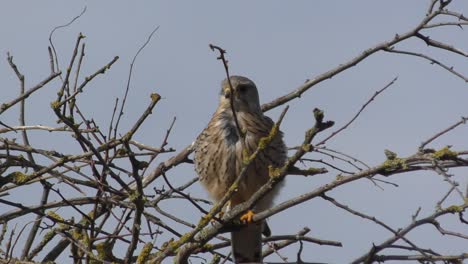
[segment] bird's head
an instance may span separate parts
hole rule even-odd
[[[234,104],[234,107],[237,112],[255,112],[260,111],[260,105],[258,92],[256,86],[253,81],[245,77],[241,76],[230,76],[230,81],[232,85],[232,92],[227,78],[222,82],[221,87],[221,92],[220,105],[227,108],[230,108],[231,97]]]

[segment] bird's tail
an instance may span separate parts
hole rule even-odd
[[[264,221],[258,223],[252,223],[240,228],[241,229],[231,232],[231,240],[233,256],[236,263],[262,263],[262,233],[264,229]]]

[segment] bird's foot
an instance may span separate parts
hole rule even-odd
[[[248,210],[245,214],[240,217],[241,222],[248,224],[252,223],[253,222],[253,218],[255,214],[254,213],[252,210]]]

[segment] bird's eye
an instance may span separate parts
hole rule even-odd
[[[238,89],[241,93],[245,93],[243,92],[247,91],[247,87],[244,85],[240,85],[238,88]]]

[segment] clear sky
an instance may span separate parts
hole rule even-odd
[[[217,105],[220,81],[225,78],[224,69],[208,46],[211,42],[226,49],[231,74],[246,75],[257,83],[262,104],[291,91],[306,80],[346,62],[369,47],[412,29],[425,15],[429,1],[388,1],[360,0],[354,1],[244,1],[230,2],[208,1],[5,1],[0,10],[0,75],[1,103],[11,99],[19,93],[17,80],[6,59],[7,51],[12,54],[17,65],[26,77],[26,87],[30,87],[49,75],[48,38],[50,30],[67,22],[87,7],[86,13],[72,25],[55,33],[54,39],[61,65],[65,69],[79,32],[86,36],[86,53],[82,76],[91,74],[116,56],[121,58],[106,74],[97,78],[78,99],[85,116],[92,116],[101,127],[107,129],[116,97],[123,95],[132,58],[154,27],[160,26],[153,39],[137,58],[121,132],[125,132],[148,105],[150,92],[158,92],[163,98],[135,138],[149,145],[159,146],[173,117],[178,117],[169,140],[170,146],[179,150],[191,143],[208,122]],[[313,125],[312,110],[316,107],[323,109],[327,118],[335,121],[338,127],[347,122],[374,93],[398,76],[397,82],[373,102],[354,124],[327,145],[332,148],[354,156],[374,166],[385,160],[384,149],[390,149],[402,157],[414,154],[421,142],[467,115],[468,86],[462,80],[418,58],[379,53],[343,73],[314,87],[300,98],[289,103],[290,109],[282,126],[287,146],[296,146],[302,141],[305,130]],[[379,227],[347,214],[318,198],[274,216],[269,220],[273,234],[293,234],[305,226],[311,227],[310,235],[317,238],[342,241],[344,248],[334,248],[306,243],[303,260],[345,263],[367,252],[374,243],[380,243],[392,234]],[[397,175],[388,179],[401,187],[384,186],[383,190],[364,180],[334,190],[330,195],[354,208],[379,218],[396,229],[410,224],[412,214],[421,206],[421,216],[433,213],[435,204],[450,188],[440,175],[428,172]],[[27,124],[57,125],[49,103],[57,98],[58,81],[32,96],[27,105]],[[443,249],[440,253],[450,254],[460,252],[468,247],[466,240],[441,238],[433,227],[424,227],[408,236],[422,247]],[[338,172],[331,170],[329,174],[310,178],[289,176],[278,202],[306,192],[334,179]],[[419,39],[404,42],[400,48],[429,54],[468,75],[467,58],[429,48]],[[78,151],[78,146],[67,137],[52,138],[48,132],[31,133],[31,143],[40,148],[59,148],[64,152]],[[451,28],[428,31],[431,37],[468,50],[468,33],[464,30]],[[463,126],[432,143],[433,149],[452,144],[456,150],[468,150],[468,126]],[[165,208],[195,223],[202,216],[194,208],[179,204],[164,204]],[[175,184],[185,182],[195,176],[192,166],[183,165],[169,173]],[[17,107],[0,116],[0,120],[10,125],[17,125],[18,111]],[[20,201],[35,204],[40,194],[34,188],[30,194],[17,196]],[[466,170],[453,170],[455,180],[465,187],[468,182]],[[450,8],[468,14],[468,1],[458,0]],[[207,197],[198,184],[189,190],[192,196]],[[293,262],[297,246],[283,252]],[[266,113],[275,120],[281,111],[281,107]],[[460,229],[449,220],[446,227]],[[0,213],[10,209],[0,204]],[[160,156],[157,164],[170,156]],[[343,168],[347,165],[333,161]],[[155,182],[150,189],[163,182]]]

